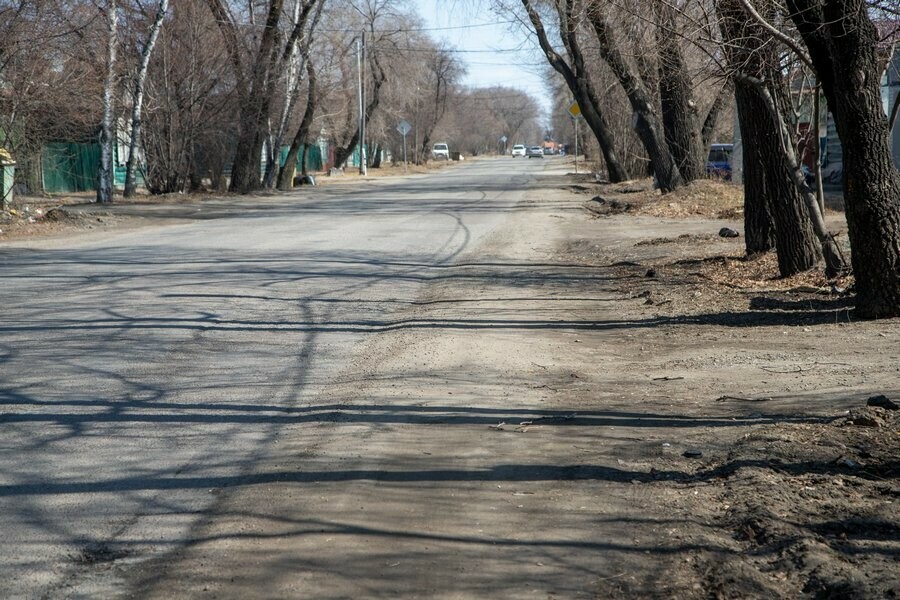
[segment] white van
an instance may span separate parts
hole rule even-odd
[[[432,151],[432,155],[435,160],[450,160],[449,146],[445,143],[437,143],[433,145]]]

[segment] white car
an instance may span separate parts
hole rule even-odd
[[[526,157],[526,146],[519,144],[513,146],[511,154],[513,158],[518,157]]]
[[[450,160],[449,146],[445,143],[437,143],[433,145],[432,155],[435,160]]]

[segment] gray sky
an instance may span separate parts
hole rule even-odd
[[[448,29],[428,32],[435,40],[445,40],[459,51],[458,56],[467,67],[468,74],[462,83],[474,87],[501,85],[522,89],[539,101],[545,112],[549,113],[550,103],[548,92],[539,74],[543,56],[539,52],[535,41],[518,25],[502,22],[506,20],[487,8],[471,9],[451,0],[417,0],[414,4],[428,27]]]

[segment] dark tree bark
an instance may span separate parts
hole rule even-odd
[[[235,151],[230,191],[246,194],[259,188],[261,183],[261,154],[267,128],[266,123],[269,115],[272,98],[269,92],[269,82],[277,57],[278,24],[284,0],[270,0],[268,12],[254,66],[251,70],[252,76],[249,88],[242,100],[240,114],[240,131]],[[208,0],[215,3],[221,0]]]
[[[585,62],[574,28],[562,28],[561,34],[569,52],[572,63],[571,67],[554,49],[550,42],[540,16],[534,9],[530,0],[522,0],[543,51],[550,64],[563,78],[579,105],[583,117],[594,134],[603,155],[610,181],[616,183],[629,179],[629,174],[616,153],[613,132],[601,109],[601,104],[587,72]],[[571,0],[566,0],[568,10]]]
[[[289,191],[293,188],[293,183],[296,172],[297,159],[302,145],[305,154],[310,130],[317,106],[318,95],[317,88],[317,75],[312,61],[308,58],[306,64],[306,69],[308,81],[308,94],[306,108],[299,127],[293,139],[284,163],[280,169],[278,179],[278,190]]]
[[[843,188],[857,295],[857,313],[863,318],[883,318],[900,316],[900,177],[892,161],[888,121],[883,109],[880,90],[880,81],[884,63],[877,51],[879,36],[868,15],[865,0],[787,0],[791,16],[805,44],[833,116],[843,148],[844,174]]]
[[[323,11],[324,0],[304,0],[295,4],[294,8],[292,32],[284,49],[275,77],[271,77],[270,94],[274,95],[279,73],[285,73],[284,100],[278,128],[274,135],[269,135],[269,148],[263,180],[263,188],[270,189],[275,187],[281,170],[279,161],[281,148],[287,135],[287,129],[299,94],[302,77],[300,72],[295,72],[293,66],[289,66],[291,62],[299,59],[298,71],[304,71],[306,61],[308,61],[314,31]],[[315,15],[307,30],[306,24],[315,5]]]
[[[784,278],[815,267],[821,257],[818,241],[813,230],[808,209],[792,177],[791,166],[783,149],[783,131],[776,104],[767,102],[766,91],[749,80],[783,83],[778,72],[777,49],[771,44],[765,45],[767,36],[751,25],[738,0],[727,0],[718,3],[721,28],[730,65],[735,71],[735,85],[746,165],[751,163],[750,177],[744,179],[745,199],[751,200],[749,220],[745,209],[745,226],[762,228],[744,232],[748,237],[752,236],[758,246],[762,248],[769,233],[765,227],[762,212],[767,205],[775,224],[775,239],[780,273]]]
[[[611,69],[621,84],[637,117],[635,126],[635,130],[650,158],[652,168],[661,191],[667,193],[682,185],[684,181],[667,143],[663,124],[656,112],[650,95],[635,69],[630,65],[618,46],[605,16],[597,8],[588,12],[588,18],[597,36],[599,53]]]
[[[245,70],[243,62],[242,42],[238,33],[238,27],[222,0],[206,0],[222,34],[234,70],[238,95],[241,105],[239,116],[239,132],[232,169],[231,192],[246,193],[259,189],[261,185],[261,162],[262,150],[267,134],[267,124],[274,95],[275,84],[297,41],[303,33],[307,18],[318,0],[306,0],[301,9],[301,18],[291,31],[283,48],[279,45],[282,39],[279,27],[284,0],[269,0],[266,19],[252,65]]]
[[[708,150],[713,141],[713,137],[721,114],[728,104],[734,97],[734,88],[733,83],[730,78],[723,86],[709,109],[701,130],[701,135],[704,152]]]
[[[758,103],[748,85],[735,85],[734,96],[736,102],[743,146],[744,216],[745,248],[748,255],[760,254],[775,250],[775,224],[769,204],[764,153],[769,151],[757,142],[765,137],[765,133],[759,126],[759,120],[754,118],[755,111],[759,109]]]
[[[659,87],[663,125],[668,146],[682,177],[686,183],[705,177],[706,171],[705,167],[706,163],[696,105],[693,95],[693,87],[680,45],[680,37],[666,27],[658,26],[656,30],[657,46],[659,57]],[[677,15],[673,7],[666,2],[656,2],[658,23],[668,23],[677,28]]]
[[[800,192],[791,176],[791,166],[783,152],[779,151],[782,141],[781,125],[771,112],[762,91],[755,85],[740,82],[736,84],[743,101],[739,107],[744,109],[739,117],[742,125],[742,136],[745,152],[749,149],[761,170],[760,176],[764,184],[764,192],[768,199],[768,206],[775,223],[775,237],[780,275],[786,277],[808,270],[816,266],[821,258],[820,252],[808,209]],[[745,137],[743,127],[746,122],[751,137]],[[758,189],[750,192],[758,194]]]
[[[382,157],[383,145],[380,143],[376,143],[373,150],[372,157],[372,163],[371,167],[376,169],[381,167],[382,161]]]

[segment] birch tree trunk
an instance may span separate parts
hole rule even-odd
[[[317,104],[318,93],[317,88],[317,76],[313,63],[307,58],[306,68],[308,81],[308,94],[307,105],[300,126],[293,139],[284,164],[281,166],[277,182],[279,190],[286,191],[293,189],[293,185],[298,157],[302,146],[305,155],[308,144],[308,136],[313,120]]]
[[[104,204],[112,203],[114,187],[114,150],[115,134],[114,127],[115,111],[114,96],[116,80],[115,72],[116,68],[118,42],[117,38],[118,28],[116,0],[107,0],[106,16],[107,36],[106,75],[102,96],[103,110],[100,139],[100,146],[101,154],[98,174],[97,197],[97,202]]]
[[[301,73],[304,68],[305,55],[301,53],[298,38],[289,47],[287,77],[284,89],[284,96],[282,110],[277,133],[270,137],[270,150],[263,179],[263,187],[270,190],[275,186],[279,168],[280,151],[285,138],[288,122],[293,112],[302,82]],[[301,20],[301,0],[295,0],[292,18],[292,24],[295,28]]]
[[[131,120],[131,136],[126,167],[124,198],[130,198],[136,193],[136,183],[137,154],[141,143],[141,118],[145,84],[151,56],[169,6],[169,0],[160,0],[157,12],[149,33],[148,38],[142,53],[138,72],[136,78]]]

